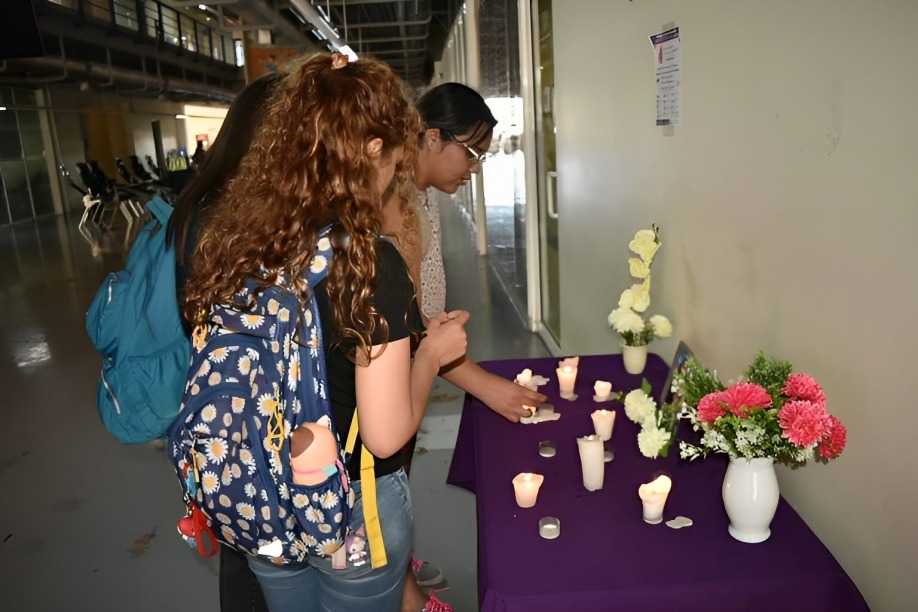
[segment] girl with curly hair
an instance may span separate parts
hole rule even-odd
[[[239,167],[215,201],[202,212],[184,296],[184,313],[191,322],[201,321],[214,305],[234,303],[234,295],[253,277],[262,286],[273,284],[281,273],[287,278],[301,278],[313,258],[318,230],[331,223],[334,253],[327,278],[301,297],[304,302],[314,296],[319,307],[326,358],[330,400],[339,436],[346,439],[355,409],[359,415],[361,433],[348,469],[357,497],[349,528],[357,534],[363,522],[359,458],[361,445],[374,454],[378,512],[389,564],[374,570],[370,559],[338,571],[327,557],[312,557],[300,566],[278,566],[254,557],[248,558],[271,610],[398,611],[411,543],[412,524],[409,491],[398,450],[415,435],[425,411],[433,379],[441,368],[463,357],[466,347],[465,324],[469,313],[455,311],[431,321],[424,333],[408,270],[394,245],[379,236],[384,198],[395,192],[403,209],[408,210],[410,160],[415,159],[419,122],[399,79],[384,63],[366,59],[349,64],[343,55],[313,55],[293,68],[276,87],[261,127]]]

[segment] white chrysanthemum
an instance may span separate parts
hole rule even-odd
[[[626,416],[632,421],[639,424],[643,423],[648,417],[654,417],[656,409],[656,402],[651,398],[641,389],[636,389],[629,392],[625,397],[624,404]]]
[[[670,433],[663,429],[655,427],[645,427],[637,436],[639,449],[642,454],[647,457],[653,458],[657,456],[663,447],[670,439]]]
[[[664,315],[655,315],[650,317],[649,322],[653,327],[654,333],[655,336],[661,338],[667,338],[671,336],[673,329],[671,322]]]
[[[644,329],[645,323],[642,317],[629,308],[619,308],[612,311],[608,318],[608,323],[616,332],[621,333],[629,332],[634,333],[639,333]]]

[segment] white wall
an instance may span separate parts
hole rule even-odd
[[[778,472],[783,493],[837,557],[875,610],[910,610],[918,596],[912,561],[918,540],[912,518],[918,502],[909,456],[914,453],[918,414],[912,399],[918,293],[914,279],[918,226],[918,134],[913,117],[918,97],[917,1],[905,0],[633,1],[565,0],[554,7],[562,287],[562,347],[569,355],[616,351],[617,339],[604,320],[629,280],[626,245],[634,231],[655,222],[661,226],[663,246],[655,262],[651,312],[671,317],[678,337],[653,347],[669,360],[676,339],[685,339],[700,358],[727,378],[738,375],[760,347],[823,382],[831,410],[849,429],[848,450],[834,463]],[[682,123],[669,138],[654,123],[654,74],[649,36],[673,20],[682,30]]]

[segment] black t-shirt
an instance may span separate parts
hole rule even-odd
[[[423,330],[423,325],[415,298],[415,291],[403,259],[393,244],[381,238],[377,243],[377,275],[372,298],[373,304],[388,324],[388,336],[377,328],[372,344],[381,344],[407,338],[411,333]],[[355,366],[346,356],[345,351],[351,344],[336,342],[339,337],[335,329],[327,292],[327,281],[321,281],[314,290],[320,315],[323,341],[325,350],[329,397],[334,416],[334,421],[343,445],[346,441],[356,405]],[[395,472],[405,464],[402,452],[385,459],[375,458],[375,473],[377,477]],[[360,458],[362,442],[358,433],[354,452],[348,468],[351,479],[359,479]]]

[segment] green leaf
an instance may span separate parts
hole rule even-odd
[[[644,377],[642,380],[641,388],[643,392],[649,396],[651,396],[652,387],[648,380]]]

